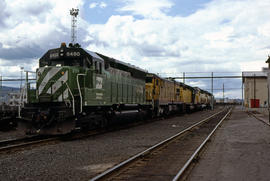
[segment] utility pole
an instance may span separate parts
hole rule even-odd
[[[29,97],[28,93],[30,89],[29,77],[28,79],[29,75],[29,71],[26,71],[26,100],[27,104],[29,101]]]
[[[270,84],[269,86],[270,82],[270,57],[268,54],[268,58],[266,62],[267,63],[268,63],[267,79],[268,94],[268,114],[269,124],[270,122],[270,104],[269,106],[270,101],[269,98],[270,100],[269,96],[270,98],[269,88]]]
[[[20,91],[22,91],[22,83],[23,73],[24,67],[20,67],[21,71],[21,78],[20,87]]]
[[[270,92],[269,88],[270,84],[269,86],[270,80],[270,69],[268,69],[267,72],[267,94],[268,92],[267,96],[268,94],[267,101],[268,115],[268,121],[270,124],[270,104],[269,106],[270,100],[270,94],[269,90]],[[270,62],[269,63],[270,65]]]
[[[3,104],[2,99],[2,76],[0,76],[0,105],[2,105]]]
[[[243,82],[244,84],[243,80],[244,82],[243,75],[243,71],[242,73],[242,84],[241,88],[242,98],[242,110],[244,108],[244,104],[243,95]]]
[[[76,34],[76,30],[77,24],[76,26],[77,21],[77,17],[79,12],[79,9],[75,9],[73,7],[70,11],[70,15],[72,16],[71,23],[71,42],[72,44],[76,43],[76,37],[77,39]]]
[[[210,74],[212,75],[211,82],[211,91],[212,95],[211,106],[212,111],[214,108],[214,104],[213,106],[214,102],[214,98],[213,87],[213,72]]]
[[[223,105],[225,101],[224,100],[224,82],[223,85]]]
[[[256,78],[254,73],[254,103],[255,105],[256,93]]]
[[[185,83],[185,72],[183,72],[183,83]]]

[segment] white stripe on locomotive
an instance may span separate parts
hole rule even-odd
[[[38,89],[39,89],[39,95],[41,94],[46,85],[50,79],[58,73],[61,69],[62,68],[57,68],[55,67],[51,69],[46,75],[42,81]]]
[[[52,93],[53,95],[62,85],[66,84],[65,83],[68,79],[68,72],[66,71],[64,75],[59,78],[52,86],[52,90],[51,91],[51,86],[48,90],[47,93],[50,94]]]
[[[36,76],[37,74],[37,79],[38,81],[40,77],[44,71],[46,67],[40,67],[38,70]]]

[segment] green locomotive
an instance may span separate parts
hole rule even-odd
[[[111,119],[118,115],[124,115],[125,112],[132,112],[145,115],[147,111],[151,110],[151,104],[146,102],[145,89],[145,83],[146,71],[136,67],[103,55],[82,49],[79,45],[73,45],[71,44],[67,47],[63,42],[60,48],[52,49],[45,53],[39,61],[39,67],[36,72],[37,76],[36,89],[30,91],[29,84],[27,88],[28,102],[21,111],[22,116],[31,126],[31,132],[39,132],[53,134],[62,134],[70,132],[72,130],[100,126],[106,126]]]

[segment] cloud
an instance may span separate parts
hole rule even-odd
[[[194,13],[184,17],[169,15],[174,6],[182,5],[177,1],[164,0],[116,0],[115,10],[107,13],[111,14],[106,23],[102,24],[91,24],[82,18],[79,13],[78,39],[82,46],[87,48],[138,66],[154,73],[171,73],[194,72],[238,72],[252,69],[260,70],[269,53],[270,31],[269,15],[270,1],[266,0],[257,1],[249,0],[216,0],[206,4]],[[81,8],[86,4],[86,8],[107,8],[105,1],[88,3],[87,1],[60,0],[56,2],[52,0],[42,1],[25,0],[23,4],[18,0],[0,2],[1,13],[0,26],[0,63],[16,68],[18,66],[11,63],[21,64],[27,64],[27,62],[36,62],[39,57],[49,49],[58,47],[61,41],[70,42],[70,23],[69,8],[78,7],[85,13],[88,13]],[[2,68],[0,73],[9,74],[8,70]],[[203,85],[210,85],[205,81]],[[236,88],[239,83],[234,82]],[[37,63],[28,64],[33,66]]]
[[[0,46],[0,58],[11,60],[18,59],[18,57],[23,60],[23,59],[36,57],[40,57],[40,56],[44,51],[39,45],[33,44],[25,47],[21,47],[7,48],[1,48]]]
[[[267,30],[270,26],[260,19],[266,19],[266,16],[261,16],[259,12],[264,11],[266,14],[268,8],[262,7],[265,3],[257,4],[252,1],[216,1],[205,6],[205,9],[200,10],[190,16],[184,17],[172,17],[167,15],[159,19],[153,19],[149,16],[142,19],[136,19],[132,16],[111,16],[105,25],[101,26],[91,26],[95,30],[90,33],[96,40],[112,49],[127,46],[133,47],[138,57],[155,57],[165,55],[175,55],[181,61],[190,60],[191,65],[194,61],[191,60],[195,58],[197,62],[202,60],[217,61],[220,63],[235,61],[244,61],[248,59],[252,60],[261,58],[265,55],[261,54],[267,50],[262,50]],[[125,1],[131,3],[124,6],[121,10],[130,10],[134,14],[147,15],[150,11],[137,12],[142,10],[134,7],[145,7],[144,1]],[[254,16],[259,21],[253,20],[254,25],[245,23],[251,17],[247,15],[247,11],[243,11],[243,8],[254,7],[257,11],[253,12]],[[165,7],[171,7],[162,3],[155,6],[159,10]],[[252,52],[246,52],[247,49]]]
[[[83,5],[83,1],[61,0],[56,2],[52,0],[45,1],[41,0],[34,1],[30,0],[26,0],[22,2],[18,0],[12,1],[0,1],[0,6],[1,10],[0,15],[1,16],[0,23],[0,74],[3,76],[14,76],[15,74],[19,75],[20,71],[18,71],[19,67],[25,67],[25,70],[36,70],[38,63],[38,59],[49,49],[57,47],[64,41],[66,42],[70,41],[70,21],[69,10],[73,7],[80,7]],[[81,20],[81,26],[84,27],[84,22]],[[80,39],[84,37],[80,34]]]
[[[106,8],[107,6],[108,5],[104,2],[96,3],[98,2],[92,2],[94,3],[90,3],[89,8],[92,9],[97,7],[102,8]]]
[[[89,6],[91,9],[97,7],[98,3],[94,2],[92,4],[91,2]]]
[[[108,5],[104,2],[101,2],[100,4],[100,8],[106,8],[107,6]]]
[[[119,11],[126,12],[130,12],[134,15],[141,15],[145,17],[150,17],[155,18],[163,16],[166,11],[167,10],[173,6],[173,3],[169,0],[146,0],[148,1],[142,0],[124,0],[124,6],[120,8],[119,7]]]
[[[196,12],[188,16],[183,17],[179,16],[171,16],[167,14],[174,5],[171,1],[164,0],[161,1],[125,0],[122,7],[117,10],[126,14],[122,15],[112,15],[104,25],[89,25],[89,35],[92,41],[88,48],[128,62],[144,68],[154,73],[193,72],[240,72],[252,68],[259,71],[264,64],[270,49],[269,46],[270,36],[269,32],[270,26],[268,22],[270,3],[269,1],[263,1],[257,2],[249,0],[242,1],[222,0],[212,1]],[[230,87],[239,87],[239,81],[231,81],[235,84]],[[234,90],[239,97],[239,90]],[[137,18],[137,15],[142,16],[142,18]]]
[[[5,17],[9,16],[7,12],[6,11],[6,5],[7,7],[5,0],[1,1],[0,2],[0,9],[1,9],[0,13],[0,17]],[[0,19],[0,24],[3,29],[6,25],[5,24],[5,19],[3,18]]]

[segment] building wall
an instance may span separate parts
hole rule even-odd
[[[255,77],[255,98],[254,95],[254,77],[245,77],[244,80],[244,103],[245,107],[251,107],[251,99],[259,99],[260,105],[260,107],[267,107],[268,103],[267,82],[266,76],[265,78],[259,77]]]

